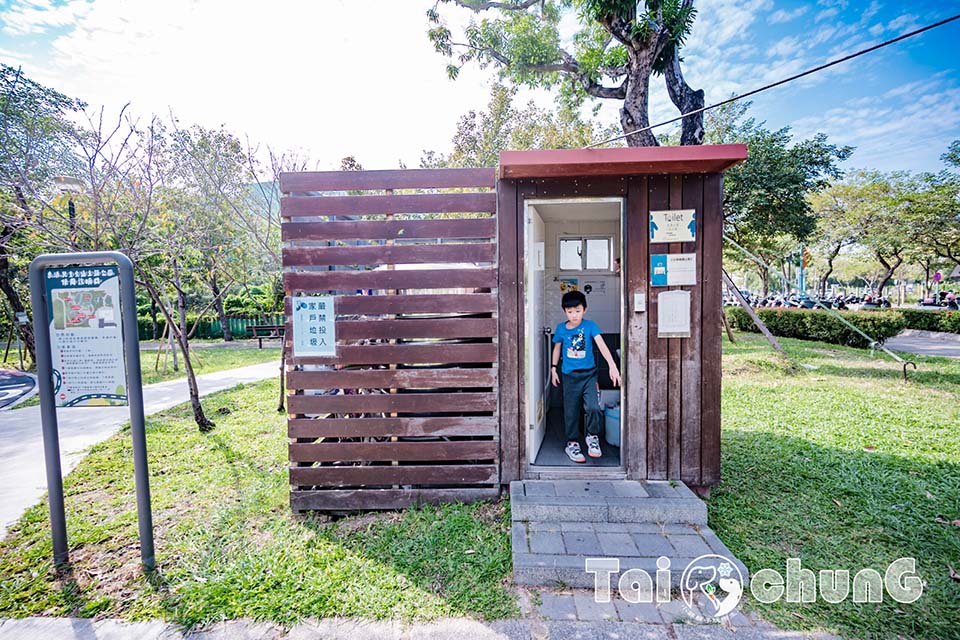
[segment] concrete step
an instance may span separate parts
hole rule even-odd
[[[525,480],[511,483],[512,541],[515,580],[518,584],[594,588],[599,573],[608,570],[611,588],[616,589],[621,576],[631,569],[641,569],[656,583],[658,570],[668,570],[672,589],[679,587],[685,571],[696,569],[715,575],[725,575],[719,568],[726,562],[738,568],[744,582],[748,578],[746,568],[707,526],[707,505],[682,483],[620,480],[567,480]],[[628,579],[640,574],[627,574]]]
[[[564,522],[673,523],[705,525],[707,521],[706,504],[681,483],[657,482],[642,482],[625,480],[603,481],[562,480],[548,481],[526,481],[512,482],[510,488],[512,517],[514,521]]]
[[[696,567],[719,567],[724,558],[735,564],[745,582],[748,577],[747,569],[708,527],[673,524],[590,522],[514,522],[512,526],[512,544],[515,580],[518,584],[551,586],[558,585],[585,588],[594,588],[599,559],[616,562],[604,565],[611,571],[611,587],[616,589],[620,576],[629,569],[643,569],[655,583],[658,569],[669,569],[671,586],[677,588],[685,571],[696,558]],[[723,556],[706,558],[702,556]]]

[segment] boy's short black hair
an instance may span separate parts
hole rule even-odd
[[[569,291],[562,296],[561,307],[564,309],[571,308],[580,305],[585,309],[587,308],[587,302],[586,297],[581,291]]]

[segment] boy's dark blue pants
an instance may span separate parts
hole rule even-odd
[[[591,369],[577,370],[563,374],[563,403],[565,435],[567,442],[580,440],[580,429],[579,424],[582,409],[585,413],[585,426],[587,434],[594,435],[599,435],[601,430],[601,412],[599,404],[599,392],[597,372],[597,367]]]

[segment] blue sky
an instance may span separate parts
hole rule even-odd
[[[175,114],[181,121],[213,127],[223,124],[253,142],[279,149],[298,148],[324,169],[338,167],[341,156],[355,155],[368,169],[418,165],[423,149],[447,150],[458,119],[467,109],[484,107],[494,74],[470,66],[455,83],[445,79],[445,60],[433,52],[425,34],[428,0],[325,0],[321,2],[279,0],[263,5],[217,0],[66,0],[0,0],[0,61],[21,66],[30,77],[114,114],[126,103],[141,117]],[[826,132],[831,141],[858,147],[847,166],[883,169],[936,170],[948,142],[960,137],[960,71],[957,64],[960,21],[756,97],[751,114],[772,127],[791,126],[798,138]],[[709,103],[740,93],[959,12],[960,3],[742,0],[698,0],[699,15],[684,53],[686,78],[693,87],[705,89]],[[659,79],[653,79],[650,116],[655,121],[676,116]],[[453,26],[467,21],[467,13],[443,8]],[[549,94],[529,91],[522,96],[549,105]],[[600,116],[614,121],[617,105],[608,102]]]

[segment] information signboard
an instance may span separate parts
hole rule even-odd
[[[123,348],[123,337],[120,322],[118,267],[110,265],[95,265],[86,267],[62,267],[45,269],[47,315],[51,344],[55,398],[58,406],[127,405],[126,373]]]

